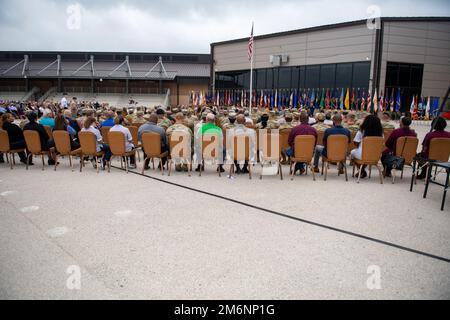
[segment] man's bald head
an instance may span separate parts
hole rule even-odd
[[[215,115],[213,113],[209,113],[206,117],[206,121],[209,123],[215,123]]]
[[[241,125],[245,125],[246,121],[245,115],[243,114],[239,114],[236,119],[237,123]]]

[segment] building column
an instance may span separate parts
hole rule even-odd
[[[159,94],[163,94],[163,84],[162,80],[159,80]]]
[[[125,82],[126,86],[126,92],[125,92],[128,96],[129,92],[129,79],[126,79],[126,84]]]
[[[57,83],[57,91],[58,93],[62,93],[63,90],[62,85],[62,79],[60,78],[58,78]]]
[[[94,92],[94,79],[92,78],[91,80],[90,93],[93,94]]]
[[[177,76],[176,85],[177,94],[176,92],[177,96],[177,106],[180,105],[180,101],[179,97],[180,99],[179,92],[179,86],[180,88],[178,77]]]

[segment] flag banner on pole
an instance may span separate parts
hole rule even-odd
[[[252,60],[253,56],[254,42],[254,38],[253,34],[254,30],[254,25],[252,24],[251,36],[249,40],[248,49],[248,56],[249,60]]]
[[[395,109],[396,112],[400,112],[401,108],[401,92],[399,88],[397,92],[397,97],[395,105],[396,106]]]

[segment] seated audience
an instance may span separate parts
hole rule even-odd
[[[133,143],[133,138],[129,129],[124,126],[124,118],[120,116],[115,118],[115,124],[110,130],[110,132],[121,132],[125,135],[126,152],[131,152],[135,147]],[[130,169],[136,169],[136,165],[135,156],[133,155],[134,156],[130,156]]]
[[[397,140],[402,137],[417,137],[417,133],[413,130],[409,128],[412,123],[411,118],[407,117],[402,117],[400,121],[400,128],[393,131],[391,135],[388,139],[385,144],[387,148],[383,153],[382,160],[385,172],[384,171],[385,177],[391,177],[391,173],[392,169],[387,166],[386,160],[389,155],[396,155],[396,150]]]
[[[138,131],[138,138],[141,143],[142,141],[142,135],[145,133],[152,133],[150,132],[156,133],[160,135],[161,153],[169,152],[169,147],[165,131],[162,127],[158,126],[158,122],[159,118],[154,112],[150,116],[146,117],[147,122],[140,127]],[[150,159],[147,159],[144,165],[145,166],[145,170],[149,170],[149,165]],[[167,157],[162,159],[163,168],[167,161]],[[147,157],[144,153],[145,159]]]
[[[48,151],[49,153],[48,165],[55,165],[55,157],[53,151],[54,146],[54,142],[50,139],[43,125],[37,123],[38,115],[34,112],[29,112],[27,115],[28,123],[24,127],[24,131],[30,130],[38,132],[40,137],[41,147],[42,151]]]
[[[357,147],[356,149],[352,150],[351,155],[351,159],[361,160],[362,158],[363,139],[367,137],[383,137],[383,130],[380,119],[374,115],[368,115],[365,119],[361,125],[360,129],[357,133],[354,142]],[[361,180],[367,177],[366,167],[365,165],[361,168],[359,168],[359,172],[357,175],[361,174]]]
[[[422,160],[418,164],[423,165],[429,158],[430,144],[433,139],[440,138],[450,138],[450,132],[445,130],[447,126],[447,121],[442,117],[438,117],[433,120],[432,125],[433,131],[427,134],[423,141],[422,146],[422,152],[417,155]],[[421,180],[426,178],[426,168],[423,168],[420,174],[416,177]]]
[[[53,130],[54,131],[66,131],[69,133],[70,137],[71,150],[74,151],[80,148],[80,145],[76,138],[76,132],[68,123],[67,119],[62,115],[58,115],[55,119],[55,126]]]
[[[288,141],[289,146],[290,146],[288,150],[286,150],[286,156],[291,157],[295,155],[295,140],[297,136],[311,135],[315,137],[317,143],[317,133],[316,129],[309,125],[309,116],[306,110],[300,113],[300,125],[293,128],[290,134]],[[294,170],[294,175],[298,170],[301,174],[305,173],[304,164],[297,164]]]
[[[104,152],[104,156],[102,160],[103,167],[103,171],[106,167],[106,165],[110,160],[112,155],[110,149],[108,145],[103,143],[103,139],[101,134],[100,132],[96,127],[96,120],[95,118],[91,116],[92,117],[87,117],[83,122],[83,128],[80,132],[89,132],[93,133],[96,137],[96,151],[99,152]],[[95,162],[95,158],[94,157],[91,161],[94,168],[96,169],[98,164]]]
[[[8,133],[10,148],[12,150],[22,149],[26,149],[26,145],[24,137],[23,132],[18,126],[13,123],[15,120],[11,113],[6,113],[2,115],[2,129]],[[17,153],[18,154],[22,163],[26,164],[27,158],[24,152]],[[33,165],[31,157],[28,165]]]
[[[348,137],[348,142],[351,143],[351,135],[350,131],[342,126],[342,122],[343,120],[342,115],[336,113],[333,117],[334,128],[330,128],[325,131],[323,141],[325,146],[316,146],[315,154],[314,159],[314,172],[318,173],[320,172],[319,167],[319,162],[321,156],[327,156],[327,146],[328,138],[333,135],[344,135]],[[342,165],[340,165],[339,169],[339,173],[343,175],[344,171]]]

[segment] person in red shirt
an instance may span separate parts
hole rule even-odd
[[[385,160],[387,159],[389,155],[394,154],[395,156],[396,150],[397,140],[402,137],[417,137],[417,133],[413,130],[409,128],[412,123],[411,118],[407,117],[402,117],[400,121],[400,128],[393,131],[391,135],[385,144],[387,148],[383,153],[383,155],[381,159],[385,170],[385,177],[391,177],[391,173],[392,169],[388,167]]]
[[[310,135],[315,137],[317,142],[317,130],[308,124],[309,120],[309,116],[306,111],[302,111],[300,115],[300,125],[293,128],[290,134],[288,141],[290,148],[286,151],[286,155],[291,158],[295,153],[295,140],[297,136],[302,135]],[[298,170],[302,175],[305,171],[304,164],[298,163],[296,166],[294,175]]]
[[[433,120],[432,127],[434,130],[426,135],[422,144],[423,147],[422,152],[417,155],[423,161],[419,161],[419,164],[422,165],[429,159],[430,144],[433,139],[440,138],[450,138],[450,132],[446,131],[445,130],[447,126],[447,121],[442,117],[438,117]],[[426,173],[427,169],[423,168],[421,172],[417,177],[417,179],[422,180],[426,178]]]

